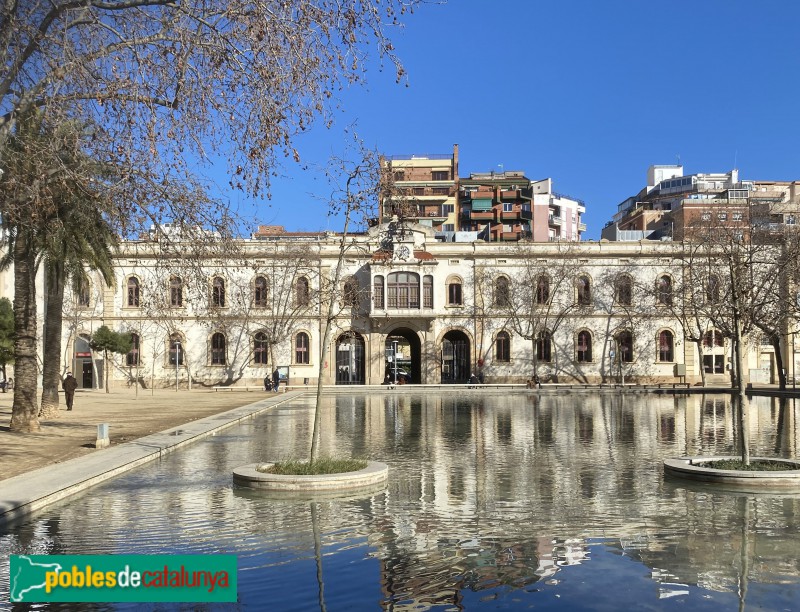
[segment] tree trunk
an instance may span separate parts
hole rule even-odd
[[[699,366],[700,373],[701,377],[701,383],[704,388],[707,384],[706,378],[705,367],[703,361],[704,355],[702,345],[703,341],[702,337],[701,339],[695,340],[697,347]]]
[[[786,388],[787,380],[783,360],[783,355],[781,351],[780,335],[777,334],[769,336],[775,357],[776,362],[776,366],[779,382],[779,387],[782,391]]]
[[[109,352],[105,348],[103,354],[104,358],[104,383],[105,391],[108,395],[109,391],[109,380],[108,380],[110,369],[108,359]]]
[[[38,373],[37,358],[37,315],[35,278],[36,274],[35,252],[29,242],[27,233],[18,230],[14,244],[14,287],[15,295],[13,305],[15,323],[15,333],[14,348],[15,354],[14,381],[15,389],[10,426],[10,431],[27,432],[39,431],[37,396]]]
[[[45,320],[43,334],[43,354],[47,357],[43,359],[42,378],[42,393],[39,417],[45,419],[58,417],[59,407],[59,397],[61,361],[62,309],[63,305],[65,284],[64,265],[62,261],[47,262],[45,270],[46,300]]]
[[[312,440],[309,463],[313,463],[317,459],[321,419],[321,402],[324,365],[330,345],[330,335],[335,308],[335,302],[337,298],[337,292],[346,251],[346,241],[348,234],[351,210],[348,208],[345,214],[343,232],[341,236],[339,254],[335,270],[334,277],[329,293],[330,297],[327,301],[324,331],[321,340],[321,352],[319,360],[314,419],[312,435]]]
[[[742,463],[743,462],[745,466],[750,464],[749,436],[748,424],[749,420],[748,416],[749,400],[746,395],[744,383],[743,372],[742,337],[739,320],[735,319],[735,331],[736,335],[734,351],[736,366],[737,395],[739,407],[740,437]]]

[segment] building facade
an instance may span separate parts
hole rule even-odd
[[[343,258],[340,283],[332,283],[339,258],[339,234],[291,234],[271,226],[220,251],[200,253],[192,246],[146,239],[124,242],[117,257],[114,285],[106,288],[97,277],[79,295],[67,297],[64,315],[63,362],[86,388],[102,386],[103,362],[90,348],[91,335],[101,326],[133,334],[134,346],[130,354],[112,357],[110,386],[171,387],[256,386],[277,367],[290,385],[315,384],[321,367],[324,384],[379,384],[396,379],[411,383],[466,383],[473,374],[488,383],[524,383],[536,376],[542,381],[580,383],[623,382],[656,383],[715,381],[726,385],[730,381],[731,347],[727,335],[706,324],[701,342],[690,341],[678,312],[685,258],[678,242],[448,242],[437,238],[437,229],[423,224],[390,222],[353,237]],[[744,375],[747,381],[775,382],[777,365],[774,349],[755,337],[746,348]],[[779,350],[790,377],[798,367],[798,350],[789,343]],[[323,352],[320,343],[328,318],[332,323],[330,348]]]

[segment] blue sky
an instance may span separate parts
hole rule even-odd
[[[371,72],[367,87],[346,91],[332,130],[319,124],[295,142],[305,164],[323,164],[331,153],[343,151],[343,130],[352,124],[366,144],[386,154],[451,153],[454,142],[460,145],[460,175],[491,170],[524,170],[529,178],[553,177],[555,190],[586,201],[587,239],[597,239],[619,202],[643,188],[649,165],[683,163],[685,173],[729,171],[736,166],[743,180],[799,180],[798,78],[800,58],[793,26],[800,21],[800,3],[786,0],[672,0],[665,2],[622,0],[564,0],[557,2],[526,0],[451,0],[446,4],[431,4],[416,10],[393,40],[408,72],[408,86],[396,85],[393,71]],[[272,200],[257,203],[231,193],[231,202],[243,212],[252,211],[259,223],[284,225],[289,230],[341,229],[337,220],[327,220],[323,199],[330,190],[322,174],[288,161],[272,185]]]

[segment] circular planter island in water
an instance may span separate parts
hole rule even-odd
[[[377,486],[385,483],[388,476],[388,466],[382,462],[369,461],[367,467],[356,471],[330,474],[308,475],[287,475],[266,473],[262,470],[272,465],[271,463],[257,463],[244,465],[233,470],[233,483],[239,486],[266,491],[289,493],[347,493]]]
[[[724,488],[758,492],[762,490],[781,491],[800,491],[800,461],[789,459],[769,457],[750,457],[751,462],[768,462],[785,464],[795,468],[783,470],[737,470],[713,468],[707,465],[717,461],[742,459],[740,456],[695,456],[689,457],[666,458],[663,462],[665,474],[671,476],[711,485],[719,485]]]

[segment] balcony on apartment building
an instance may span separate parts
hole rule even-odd
[[[500,219],[504,221],[523,220],[531,221],[533,218],[533,214],[531,210],[523,210],[517,207],[515,209],[509,210],[500,210]]]
[[[494,200],[494,190],[486,187],[481,187],[477,189],[467,188],[469,189],[463,189],[457,193],[462,200]]]
[[[462,211],[461,218],[472,221],[491,221],[495,220],[496,216],[495,210],[491,209],[487,210],[472,210]]]
[[[579,222],[578,225],[578,230],[579,232],[583,232],[587,231],[587,227],[585,223]]]
[[[548,214],[548,224],[552,226],[560,227],[562,224],[562,217],[560,216],[550,214],[549,216]]]
[[[434,186],[426,186],[404,187],[403,190],[408,197],[424,200],[443,200],[449,198],[455,194],[454,186],[450,185]]]

